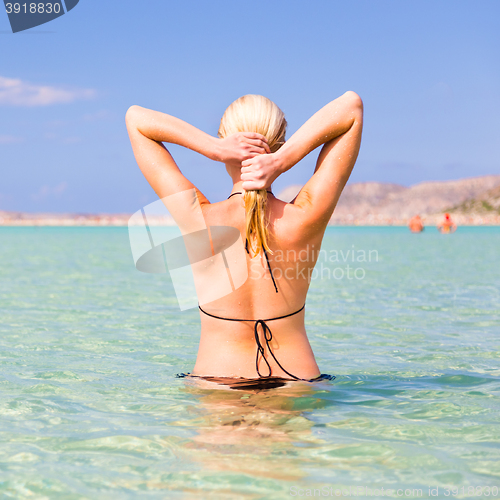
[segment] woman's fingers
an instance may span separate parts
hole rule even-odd
[[[267,142],[267,139],[263,135],[256,133],[244,132],[244,136],[247,140],[249,144],[252,144],[260,147],[264,149],[266,153],[271,153],[271,151]]]
[[[247,142],[252,145],[257,147],[262,150],[263,150],[263,153],[271,153],[271,151],[266,141],[259,139],[248,139]]]
[[[242,175],[245,174],[252,174],[253,171],[254,173],[254,169],[250,166],[245,166],[247,167],[242,167],[240,171]]]
[[[252,160],[247,160],[243,163],[247,163],[244,166],[242,162],[241,172],[244,173],[254,173],[254,174],[258,173],[262,171],[262,169],[260,165],[252,162]]]
[[[241,172],[241,177],[240,175],[241,180],[245,181],[249,181],[257,179],[253,172]]]
[[[251,180],[256,181],[256,180],[260,181],[266,177],[259,171],[249,170],[244,172],[242,169],[240,176],[241,179],[245,181],[246,180]]]
[[[243,132],[242,135],[250,139],[257,139],[267,142],[267,141],[264,135],[258,133],[252,132]]]
[[[259,173],[252,172],[248,172],[246,173],[242,173],[240,177],[242,181],[247,181],[254,182],[265,183],[266,180],[264,176]]]
[[[253,151],[255,152],[249,152],[244,154],[242,157],[241,165],[243,165],[243,162],[249,161],[254,159],[255,157],[263,155],[262,154],[262,153]]]
[[[255,157],[257,155],[265,155],[270,150],[265,137],[261,134],[250,132],[238,132],[220,140],[221,148],[221,161],[228,163],[239,162]]]
[[[261,155],[262,154],[266,154],[267,152],[265,149],[254,146],[249,150],[249,153],[257,155],[257,154]]]
[[[262,153],[256,150],[254,150],[254,151],[246,153],[243,157],[243,161],[242,159],[241,164],[242,166],[246,166],[253,165],[256,161],[256,157],[262,156]]]

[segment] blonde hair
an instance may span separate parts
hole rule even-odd
[[[263,96],[250,94],[241,97],[232,103],[226,110],[221,120],[218,134],[221,139],[238,132],[253,132],[261,134],[265,137],[270,148],[273,153],[279,149],[284,143],[287,123],[283,112],[275,103]],[[246,216],[246,237],[249,244],[251,255],[259,255],[262,248],[271,253],[268,243],[269,236],[266,215],[267,189],[246,191],[244,197]]]

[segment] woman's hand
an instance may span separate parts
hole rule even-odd
[[[271,186],[272,182],[283,172],[283,166],[280,157],[277,153],[272,153],[268,154],[262,154],[242,162],[241,175],[241,180],[244,181],[241,187],[245,190],[255,190],[266,189]]]
[[[223,139],[218,139],[218,150],[217,159],[221,162],[239,167],[241,167],[243,161],[253,158],[258,155],[262,155],[266,153],[270,153],[270,149],[264,136],[258,133],[246,132],[239,132],[231,135]]]

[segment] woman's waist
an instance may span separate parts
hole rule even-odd
[[[247,377],[255,375],[255,370],[260,377],[261,369],[266,373],[289,373],[282,366],[278,358],[287,363],[306,367],[306,373],[298,375],[300,377],[314,375],[318,370],[305,330],[304,319],[304,305],[289,313],[281,314],[277,313],[271,317],[252,318],[250,314],[229,316],[225,316],[214,308],[207,310],[200,307],[202,326],[199,351],[195,371],[206,375],[221,374]]]
[[[257,342],[291,346],[307,342],[307,335],[303,315],[296,315],[280,319],[261,319],[245,321],[227,321],[215,319],[202,314],[201,323],[201,342],[205,341],[212,342],[220,346],[226,345],[236,349],[239,345],[244,350],[246,346],[255,347]]]
[[[217,325],[214,329],[214,325],[202,325],[200,340],[200,346],[204,347],[210,345],[215,349],[220,350],[236,350],[244,353],[248,351],[254,353],[259,344],[264,345],[273,349],[285,349],[289,351],[296,349],[301,349],[305,344],[309,345],[309,343],[304,325],[282,325],[279,327],[266,323],[264,326],[260,324],[236,325]]]
[[[300,329],[275,329],[271,332],[263,329],[259,326],[256,331],[215,332],[202,330],[196,366],[195,373],[206,375],[253,377],[257,376],[256,365],[262,374],[267,375],[270,367],[272,375],[289,376],[280,367],[301,378],[312,377],[318,375],[318,368],[304,328]]]
[[[239,377],[250,378],[274,376],[289,378],[309,379],[318,376],[319,370],[315,358],[309,346],[289,345],[273,345],[272,349],[273,357],[265,346],[264,349],[264,357],[257,349],[256,345],[240,344],[236,346],[231,343],[218,346],[211,344],[205,348],[201,342],[193,374],[207,376]]]

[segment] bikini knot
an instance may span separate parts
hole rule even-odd
[[[260,340],[259,332],[258,327],[261,326],[264,336],[265,344],[268,348],[270,353],[271,351],[272,353],[269,343],[272,339],[272,333],[269,327],[264,320],[259,319],[255,321],[254,329],[254,333],[257,346],[256,363],[256,370],[260,378],[265,378],[270,377],[272,373],[271,367],[265,356],[265,349]],[[268,368],[268,375],[262,375],[259,370],[259,354],[261,355]]]

